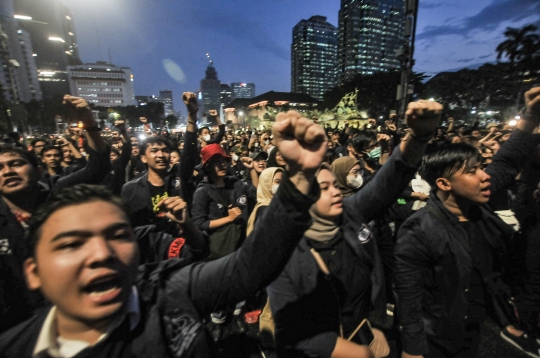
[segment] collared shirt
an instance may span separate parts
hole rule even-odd
[[[92,345],[85,341],[65,339],[59,336],[56,327],[56,306],[53,306],[46,318],[41,329],[33,354],[33,358],[51,357],[56,358],[70,358]],[[107,330],[99,338],[95,344],[107,338],[124,320],[127,315],[130,325],[130,330],[134,330],[140,320],[140,309],[137,289],[133,285],[124,314],[123,314],[113,321]]]

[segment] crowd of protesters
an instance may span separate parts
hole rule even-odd
[[[10,136],[0,142],[0,357],[217,357],[226,322],[242,333],[246,332],[246,311],[253,310],[259,318],[262,350],[279,357],[385,357],[391,353],[405,357],[474,357],[480,348],[480,327],[488,317],[499,324],[502,338],[532,357],[540,357],[540,133],[540,86],[525,93],[525,106],[514,126],[493,123],[482,129],[478,124],[457,126],[450,117],[447,127],[440,127],[441,104],[431,101],[410,102],[402,125],[392,115],[382,124],[371,118],[366,125],[322,125],[293,111],[278,114],[272,129],[226,128],[215,110],[207,114],[216,119],[219,128],[197,127],[199,110],[195,93],[183,93],[188,116],[185,133],[154,132],[144,117],[140,119],[145,130],[143,137],[126,129],[124,121],[116,121],[112,132],[104,136],[84,99],[67,95],[63,98],[73,123],[81,123],[55,139],[36,138],[26,147]],[[387,318],[393,317],[391,330],[399,335],[399,344],[389,347]],[[245,303],[256,295],[259,299],[254,307]]]

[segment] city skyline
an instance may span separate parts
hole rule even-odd
[[[135,77],[135,94],[156,94],[165,87],[173,91],[175,101],[180,101],[182,91],[196,91],[208,65],[207,52],[211,56],[222,83],[243,82],[255,83],[260,93],[268,91],[290,91],[290,54],[291,30],[298,22],[316,15],[326,16],[329,23],[338,26],[339,0],[298,0],[292,4],[285,0],[277,0],[270,2],[239,0],[223,2],[213,0],[191,1],[178,3],[171,0],[157,3],[124,0],[83,2],[74,0],[61,0],[72,10],[78,37],[80,56],[83,63],[108,59],[110,50],[112,62],[131,67]],[[463,0],[420,0],[417,38],[415,71],[429,74],[495,60],[495,46],[503,40],[502,33],[507,26],[520,27],[529,23],[540,24],[540,3],[536,0],[478,0],[474,2]]]

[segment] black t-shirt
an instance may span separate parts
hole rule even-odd
[[[152,204],[154,213],[158,213],[160,211],[157,205],[163,198],[167,198],[168,196],[165,185],[159,186],[155,186],[148,182],[151,195]]]
[[[320,242],[312,240],[308,240],[313,248],[320,254],[332,275],[333,279],[337,281],[338,285],[333,285],[334,291],[338,295],[341,304],[342,322],[345,335],[350,334],[356,328],[363,318],[366,318],[371,308],[371,275],[372,267],[356,256],[352,249],[343,238],[341,229],[336,236],[331,240],[327,242]]]

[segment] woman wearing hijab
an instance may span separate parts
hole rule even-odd
[[[266,208],[270,203],[279,186],[282,176],[284,170],[280,167],[266,168],[261,174],[259,178],[259,184],[257,190],[257,202],[249,218],[247,226],[247,236],[252,231],[256,222],[257,218],[262,216]]]
[[[363,178],[361,174],[361,169],[359,161],[351,157],[346,156],[336,159],[331,165],[331,169],[335,176],[337,182],[337,186],[340,190],[344,198],[352,195],[361,188],[363,182]]]
[[[367,223],[380,216],[398,197],[414,176],[428,141],[435,130],[442,106],[437,103],[423,101],[410,104],[407,119],[412,132],[400,145],[371,181],[361,190],[344,198],[329,164],[323,163],[316,176],[320,189],[320,197],[310,210],[312,225],[305,233],[282,273],[267,289],[275,324],[275,338],[279,356],[323,357],[327,358],[374,357],[373,352],[367,347],[370,343],[354,332],[372,310],[381,322],[385,317],[386,299],[383,268],[377,245]],[[351,165],[349,171],[355,166]]]

